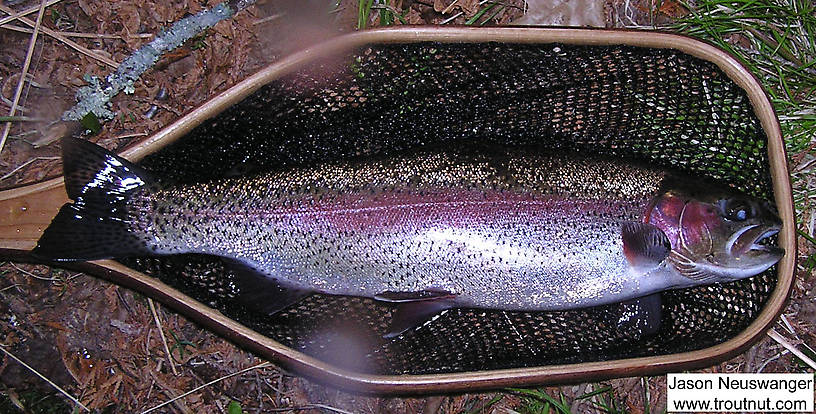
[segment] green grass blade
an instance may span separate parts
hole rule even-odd
[[[480,24],[480,26],[484,26],[485,24],[489,22],[495,17],[502,11],[506,8],[506,5],[501,5],[501,7],[499,8],[493,13],[483,21]]]
[[[603,394],[612,390],[612,386],[607,386],[600,388],[590,392],[577,397],[577,399],[587,399],[600,394]]]
[[[492,3],[486,7],[482,9],[478,12],[472,17],[465,22],[465,25],[472,25],[477,21],[487,12],[497,5],[497,3]]]

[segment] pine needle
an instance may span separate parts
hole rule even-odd
[[[98,61],[114,68],[118,67],[118,63],[107,57],[92,51],[82,46],[51,29],[46,27],[41,27],[40,29],[43,33],[52,37],[77,51],[78,52]],[[34,22],[28,19],[20,17],[19,21],[30,27],[34,27]],[[12,15],[13,11],[0,3],[0,10]]]
[[[0,348],[4,353],[30,371],[45,381],[59,392],[64,395],[68,398],[73,402],[86,411],[90,412],[91,410],[80,402],[79,400],[60,387],[52,381],[27,364],[5,349],[5,346],[1,345],[0,344]]]
[[[772,328],[767,332],[768,336],[769,336],[792,353],[813,369],[816,370],[816,362],[809,357],[801,351],[793,344],[777,332]]]
[[[170,351],[164,334],[162,325],[160,320],[154,303],[152,299],[148,298],[148,304],[157,326],[169,364],[174,375],[178,377],[178,372],[176,368]]]
[[[23,89],[34,52],[34,50],[41,25],[42,19],[46,5],[46,0],[41,0],[40,6],[34,26],[33,25],[34,30],[30,39],[26,57],[21,73],[20,79],[17,86],[11,108],[10,107],[9,117],[14,117]],[[12,122],[6,122],[2,135],[0,138],[0,154],[4,147],[12,125]],[[13,14],[11,11],[9,14]]]
[[[70,38],[72,37],[77,38],[100,39],[107,39],[124,40],[127,38],[141,38],[145,39],[154,37],[150,33],[132,34],[127,36],[106,34],[89,33],[65,31],[55,31],[56,34]],[[0,26],[0,28],[25,33],[32,33],[33,30],[15,25],[8,24]]]
[[[38,161],[49,160],[57,160],[61,157],[35,157],[16,167],[11,171],[0,177],[0,181],[3,181],[11,177],[19,171],[29,165],[33,163]]]
[[[40,6],[33,6],[20,12],[14,13],[10,13],[10,15],[0,19],[0,26],[4,25],[21,17],[23,17],[38,11],[40,8]],[[63,0],[48,0],[45,5],[46,8],[57,3],[61,2]]]
[[[189,395],[209,386],[224,380],[244,373],[253,370],[266,367],[272,364],[268,362],[264,362],[221,377],[201,385],[174,398],[146,410],[140,414],[146,414],[156,410],[174,402]]]

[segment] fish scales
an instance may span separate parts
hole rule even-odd
[[[660,291],[742,279],[763,272],[783,257],[783,250],[764,242],[779,231],[781,222],[772,205],[724,186],[629,160],[561,153],[541,153],[532,148],[481,148],[481,152],[450,149],[370,159],[319,164],[243,178],[229,178],[200,184],[163,187],[152,182],[142,169],[92,143],[75,139],[63,140],[63,161],[66,189],[71,202],[64,205],[45,231],[31,255],[52,260],[63,261],[204,252],[239,263],[234,274],[241,302],[267,315],[288,307],[309,292],[361,296],[396,303],[386,338],[401,334],[442,310],[458,306],[515,310],[559,310],[618,303],[618,326],[633,326],[645,334],[657,332],[660,322]]]
[[[385,291],[409,292],[436,289],[454,293],[459,305],[505,309],[555,309],[619,301],[625,291],[638,285],[637,275],[629,274],[619,234],[622,222],[640,220],[666,174],[659,170],[632,166],[617,161],[508,153],[490,157],[461,154],[420,154],[386,160],[336,163],[312,168],[301,168],[249,178],[228,179],[200,185],[171,187],[142,195],[133,211],[133,232],[156,242],[155,253],[168,254],[195,251],[237,259],[272,277],[328,293],[369,297]]]

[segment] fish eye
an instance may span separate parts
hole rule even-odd
[[[747,201],[739,199],[730,199],[725,201],[724,199],[721,207],[723,212],[723,217],[732,221],[744,221],[753,215],[752,209]]]

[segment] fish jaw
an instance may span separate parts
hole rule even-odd
[[[747,278],[763,272],[778,262],[784,255],[784,250],[765,242],[781,230],[781,222],[771,206],[767,203],[730,190],[717,189],[709,192],[698,190],[691,192],[679,190],[669,190],[657,197],[647,210],[645,220],[659,227],[667,234],[673,248],[669,260],[679,273],[696,284],[727,282]]]
[[[756,224],[747,226],[742,231],[734,234],[738,236],[728,242],[727,249],[728,256],[741,265],[735,267],[734,278],[739,279],[763,272],[778,262],[785,254],[784,250],[776,246],[768,244],[762,244],[763,241],[777,235],[781,228],[778,224],[768,224],[764,225]],[[715,255],[711,260],[713,263],[724,262],[729,258],[719,258]]]

